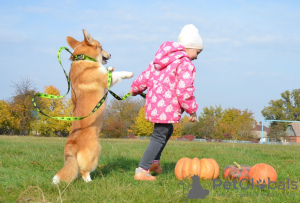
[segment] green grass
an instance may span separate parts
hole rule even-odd
[[[247,190],[236,189],[225,190],[222,186],[213,190],[213,181],[201,180],[201,184],[204,188],[209,190],[209,195],[203,200],[188,200],[193,202],[300,202],[300,160],[299,146],[292,146],[248,144],[204,143],[199,142],[169,141],[163,153],[161,162],[165,173],[157,176],[157,182],[141,182],[133,180],[134,172],[150,140],[101,139],[102,150],[99,160],[99,167],[91,174],[93,181],[85,184],[82,179],[78,179],[69,185],[63,184],[58,188],[51,184],[52,178],[63,165],[63,152],[66,138],[48,138],[32,137],[0,136],[0,202],[6,202],[27,201],[40,202],[44,200],[48,202],[121,202],[181,202],[183,198],[183,187],[174,175],[174,168],[177,161],[183,157],[213,158],[218,162],[221,172],[225,166],[231,164],[235,161],[241,164],[254,165],[258,163],[267,163],[276,169],[278,176],[278,181],[284,181],[288,178],[292,181],[297,181],[297,189],[275,190],[267,189],[261,190],[255,187]],[[185,181],[186,187],[192,181]],[[224,182],[223,177],[219,178]]]

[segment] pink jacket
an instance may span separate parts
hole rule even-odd
[[[140,94],[148,88],[145,107],[145,119],[155,123],[179,123],[182,114],[185,110],[189,115],[197,111],[198,105],[195,100],[193,93],[195,89],[193,85],[196,73],[196,68],[192,63],[183,46],[175,42],[168,41],[162,44],[155,55],[155,59],[150,63],[148,67],[131,85],[131,91]]]

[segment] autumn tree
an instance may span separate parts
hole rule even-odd
[[[224,139],[224,135],[226,135],[226,139],[231,136],[234,139],[244,140],[248,140],[252,138],[252,131],[253,127],[255,121],[252,112],[247,110],[241,110],[233,108],[228,108],[223,110],[221,106],[209,107],[204,107],[202,112],[199,117],[196,129],[196,136],[201,138],[220,139]]]
[[[187,122],[186,121],[186,116],[187,118],[186,114],[180,121],[179,123],[174,123],[173,126],[173,131],[172,136],[174,137],[178,137],[176,138],[180,137],[186,133],[188,132],[186,131],[184,131],[184,126],[185,126]]]
[[[149,121],[148,122],[145,118],[145,106],[142,106],[139,111],[138,116],[135,118],[134,123],[135,124],[130,127],[134,130],[133,131],[136,136],[150,136],[152,133],[154,128],[154,124]]]
[[[17,134],[21,133],[21,134],[25,135],[29,133],[31,128],[30,127],[33,116],[33,113],[32,113],[34,109],[31,101],[33,96],[34,96],[35,92],[33,85],[33,84],[28,78],[24,78],[26,79],[22,79],[19,83],[14,83],[13,87],[15,90],[13,97],[11,98],[10,105],[11,111],[13,118],[13,122],[12,126]]]
[[[13,125],[14,119],[11,112],[9,104],[3,100],[0,100],[0,134],[9,134],[11,133],[13,129]]]
[[[184,135],[191,135],[198,136],[198,132],[197,130],[199,123],[198,125],[198,121],[192,122],[189,121],[189,117],[188,115],[184,115],[184,117],[182,118],[180,123],[181,127],[182,131],[181,129],[181,135],[179,136]]]
[[[71,99],[62,98],[60,99],[54,99],[42,98],[37,102],[40,109],[45,113],[51,117],[48,117],[41,114],[38,114],[38,119],[34,122],[33,127],[34,130],[38,131],[41,135],[46,136],[68,136],[69,133],[71,128],[71,122],[56,120],[57,119],[52,119],[51,116],[53,117],[72,116],[72,104]],[[60,91],[55,87],[51,85],[45,87],[44,92],[47,94],[60,96]]]
[[[265,107],[262,111],[262,114],[266,120],[287,120],[296,121],[300,120],[299,115],[300,117],[300,89],[295,89],[291,91],[293,92],[288,91],[288,90],[282,93],[281,94],[281,98],[277,100],[272,100],[269,102],[269,106]],[[287,127],[288,123],[284,123],[281,125],[285,128]],[[276,125],[276,122],[272,122],[270,126]]]
[[[173,131],[172,136],[179,137],[181,137],[183,134],[182,129],[183,131],[183,123],[179,122],[180,123],[174,123],[173,126]]]
[[[252,112],[247,110],[248,109],[244,110],[243,111],[235,108],[227,108],[229,109],[225,109],[222,113],[222,116],[217,123],[216,127],[217,126],[219,130],[219,135],[223,135],[225,133],[229,133],[232,135],[233,139],[242,140],[248,140],[252,138],[252,135],[251,130],[253,129],[255,121],[254,117]]]
[[[106,107],[105,113],[104,113],[102,125],[101,136],[108,137],[122,137],[126,136],[131,133],[132,133],[132,129],[130,128],[134,123],[140,109],[144,102],[144,100],[136,99],[130,97],[125,100],[120,100],[120,101],[113,98],[110,100]]]
[[[218,132],[218,128],[216,126],[218,121],[221,119],[223,110],[221,106],[214,106],[216,107],[211,106],[209,107],[205,107],[204,106],[203,111],[198,118],[198,121],[196,129],[196,136],[200,138],[209,138],[211,139],[220,138],[220,132]]]

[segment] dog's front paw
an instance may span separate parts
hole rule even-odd
[[[113,67],[108,67],[108,70],[111,72],[113,72],[115,68]]]
[[[123,77],[123,79],[127,78],[125,79],[132,78],[134,75],[134,73],[130,72],[126,72]]]

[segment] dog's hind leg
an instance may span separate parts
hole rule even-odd
[[[98,142],[98,145],[93,147],[86,148],[79,151],[77,155],[77,159],[80,173],[82,177],[85,182],[89,182],[92,181],[90,174],[91,171],[95,170],[98,164],[98,159],[100,152],[100,145]]]
[[[89,172],[84,174],[83,173],[82,177],[85,183],[86,182],[87,183],[92,181],[91,176],[90,178],[90,173]],[[85,177],[84,178],[84,176],[85,176]]]
[[[65,148],[65,163],[62,169],[54,176],[52,182],[54,183],[52,184],[57,184],[61,181],[65,182],[69,182],[72,181],[77,178],[79,172],[78,167],[77,159],[76,158],[77,148],[76,144],[75,144],[71,141],[72,142],[67,142]]]
[[[98,162],[98,157],[92,160],[87,159],[83,160],[81,159],[83,158],[79,158],[80,162],[79,168],[80,172],[80,173],[82,177],[85,182],[91,182],[92,180],[90,176],[90,172],[96,169]]]

